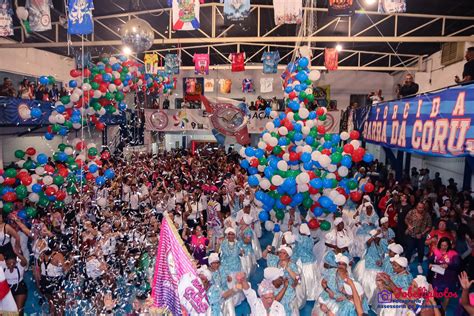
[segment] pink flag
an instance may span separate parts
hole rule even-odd
[[[209,307],[207,295],[205,290],[201,283],[196,271],[196,268],[179,235],[171,220],[165,215],[162,222],[153,282],[152,293],[155,307],[171,312],[174,315],[183,315],[183,308],[189,315],[198,315],[205,314]]]
[[[338,66],[338,51],[334,48],[326,48],[325,51],[325,62],[324,64],[328,71],[329,70],[337,70]]]

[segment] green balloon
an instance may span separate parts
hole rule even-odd
[[[305,99],[307,95],[304,91],[300,91],[299,96],[299,97],[301,100]]]
[[[90,149],[89,147],[88,154],[90,156],[96,156],[98,152],[97,149],[98,148],[92,147]]]
[[[73,126],[72,122],[68,121],[65,121],[63,125],[68,129],[71,129]]]
[[[267,158],[265,157],[263,157],[259,159],[259,164],[262,165],[266,165],[267,163]]]
[[[271,132],[271,136],[276,138],[280,138],[279,137],[278,133],[274,132]]]
[[[26,186],[22,185],[20,185],[16,187],[15,191],[18,199],[22,200],[23,199],[28,195],[28,192]]]
[[[69,186],[68,186],[66,190],[68,193],[69,194],[76,194],[78,192],[76,187],[75,185],[71,185]]]
[[[273,153],[276,155],[280,154],[282,152],[282,148],[281,147],[277,145],[277,147],[276,145],[273,149]]]
[[[93,81],[90,85],[91,85],[92,90],[98,90],[100,86],[97,82]]]
[[[101,60],[104,64],[108,64],[109,63],[109,59],[106,57],[102,58]]]
[[[128,67],[122,67],[122,72],[120,73],[125,74],[129,72],[129,71]]]
[[[49,85],[50,83],[51,85],[55,83],[56,81],[54,77],[52,76],[48,76]]]
[[[65,207],[65,203],[62,201],[55,201],[54,206],[57,209],[61,209]]]
[[[4,203],[3,205],[3,209],[4,213],[8,214],[9,213],[12,211],[13,211],[14,207],[13,203],[9,202],[8,203]]]
[[[303,201],[303,206],[307,209],[308,209],[312,206],[313,202],[313,200],[309,198],[305,198]]]
[[[60,99],[60,101],[64,104],[69,104],[70,102],[70,97],[68,96],[62,96]]]
[[[102,107],[100,103],[98,102],[94,102],[92,103],[92,107],[95,111],[99,111],[101,108]]]
[[[75,160],[73,156],[69,156],[66,161],[67,164],[75,163]]]
[[[338,184],[338,181],[337,180],[333,178],[331,181],[333,182],[331,182],[332,186],[330,187],[335,188],[336,188]]]
[[[64,152],[64,151],[67,146],[66,144],[62,143],[58,145],[58,149],[62,152]]]
[[[340,163],[342,159],[342,155],[340,153],[336,152],[332,154],[331,155],[330,157],[333,164],[336,164]]]
[[[313,137],[314,138],[316,138],[318,135],[316,128],[312,127],[314,128],[311,128],[309,135]]]
[[[61,125],[57,124],[54,124],[52,127],[52,131],[56,133],[58,133],[61,129]]]
[[[118,101],[122,101],[124,98],[124,94],[120,91],[119,91],[115,93],[115,100]]]
[[[107,112],[109,113],[113,113],[116,112],[116,108],[115,107],[111,105],[112,106],[108,106],[107,108]]]
[[[301,119],[299,113],[295,113],[294,116],[294,120],[296,121],[300,121]]]
[[[113,94],[109,92],[106,92],[105,97],[107,100],[113,100],[114,98]]]
[[[295,131],[293,130],[291,131],[289,131],[287,135],[287,137],[288,139],[293,140],[295,135]]]
[[[323,220],[321,221],[320,222],[320,229],[324,231],[326,231],[330,230],[331,226],[331,224],[327,221]]]
[[[30,170],[36,168],[36,164],[31,160],[27,160],[23,165],[23,169],[24,168],[28,170]]]
[[[330,141],[332,139],[332,135],[330,134],[325,134],[324,137],[325,141]]]
[[[28,217],[29,218],[31,219],[36,217],[37,213],[37,212],[36,208],[32,207],[27,207],[26,206],[25,211]]]
[[[327,118],[326,114],[322,115],[319,117],[320,122],[321,121],[325,121]]]
[[[16,150],[14,154],[16,158],[21,159],[24,157],[25,153],[23,150]]]
[[[49,199],[44,196],[40,197],[40,198],[38,202],[38,206],[45,208],[49,205]]]
[[[79,167],[76,162],[71,163],[69,164],[69,168],[73,171],[77,170]]]
[[[305,82],[310,88],[312,84],[312,81],[309,79],[308,78]]]
[[[53,180],[54,184],[55,184],[59,186],[63,184],[64,184],[65,180],[64,181],[64,177],[57,175],[59,176],[55,176]]]
[[[277,219],[279,220],[283,220],[283,219],[285,215],[284,211],[282,210],[277,210],[275,213]]]
[[[10,168],[5,171],[5,176],[9,178],[15,178],[17,176],[17,172],[14,168]]]
[[[349,189],[352,190],[356,189],[357,187],[357,183],[356,181],[352,179],[353,180],[349,180],[348,185]]]
[[[307,94],[307,97],[306,97],[309,102],[313,102],[314,100],[314,95],[312,94]]]

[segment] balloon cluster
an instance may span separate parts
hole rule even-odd
[[[71,79],[68,84],[71,89],[71,95],[63,96],[54,104],[54,108],[48,119],[51,124],[45,136],[49,140],[53,139],[55,134],[65,136],[73,129],[79,129],[90,122],[100,131],[105,128],[105,114],[118,115],[128,107],[124,100],[127,93],[138,90],[167,94],[173,87],[173,83],[165,72],[160,72],[156,75],[145,74],[144,67],[138,63],[128,59],[124,56],[117,57],[103,58],[92,67],[81,70],[75,69],[70,70]],[[38,108],[31,108],[29,113],[26,113],[24,119],[34,118],[38,119],[45,114]],[[44,85],[53,84],[56,80],[51,76],[41,76],[39,82]]]
[[[262,205],[263,210],[259,214],[260,221],[268,221],[270,217],[269,212],[273,210],[278,220],[284,219],[285,210],[301,206],[312,211],[316,218],[325,213],[333,213],[349,199],[360,201],[363,192],[371,192],[374,188],[370,182],[360,188],[356,179],[348,178],[350,168],[356,163],[363,161],[370,163],[373,159],[373,155],[367,152],[361,145],[359,131],[332,134],[327,132],[324,123],[327,113],[326,108],[320,107],[315,111],[309,111],[305,106],[314,100],[308,66],[309,62],[308,58],[302,57],[296,63],[292,72],[285,80],[285,94],[287,109],[284,113],[270,112],[273,121],[267,123],[256,148],[250,147],[242,148],[240,154],[242,158],[240,165],[249,173],[248,184],[252,187],[259,188],[254,196]],[[330,229],[330,223],[325,221],[320,223],[315,219],[307,224],[313,229],[320,227],[324,230]],[[276,231],[280,229],[276,223],[272,229]]]
[[[36,216],[38,207],[46,209],[52,204],[53,208],[60,209],[72,201],[72,195],[86,189],[88,184],[94,182],[98,186],[103,186],[106,181],[115,177],[114,169],[102,169],[104,160],[110,159],[110,154],[107,150],[100,154],[95,144],[87,144],[79,139],[74,139],[72,145],[60,144],[57,151],[50,157],[43,153],[39,153],[32,147],[25,150],[16,150],[14,154],[18,160],[15,167],[11,167],[5,170],[0,169],[0,208],[6,213],[17,212],[17,216],[23,219],[33,218]],[[99,206],[105,205],[106,201],[96,201]]]

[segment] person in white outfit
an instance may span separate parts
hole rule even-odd
[[[5,274],[3,269],[0,269],[0,314],[11,313],[18,313],[17,305],[16,304],[12,294],[8,283],[6,279]]]

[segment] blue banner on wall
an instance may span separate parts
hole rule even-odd
[[[458,157],[474,155],[474,128],[470,127],[474,116],[474,85],[467,86],[458,86],[434,93],[423,94],[415,97],[380,103],[373,106],[367,119],[363,125],[363,133],[365,141],[419,154],[443,157]]]
[[[26,126],[51,125],[48,119],[51,113],[54,109],[54,103],[31,100],[27,100],[18,98],[0,97],[0,126]],[[121,124],[124,119],[124,115],[114,115],[107,113],[98,119],[106,125],[116,125]],[[22,118],[22,114],[26,110],[30,110],[34,108],[39,108],[42,113],[41,117],[36,119],[35,118],[25,119]]]

